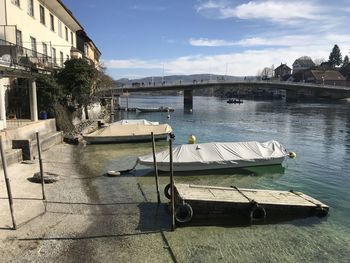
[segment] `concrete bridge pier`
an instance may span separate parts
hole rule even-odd
[[[193,90],[184,90],[184,111],[187,112],[191,112],[193,109]]]

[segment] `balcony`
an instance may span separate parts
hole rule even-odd
[[[52,71],[56,67],[60,66],[54,62],[52,58],[44,54],[42,54],[34,50],[28,49],[2,39],[0,39],[0,66],[15,68],[29,68],[35,70]]]

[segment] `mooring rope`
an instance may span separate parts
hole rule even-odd
[[[255,200],[250,198],[241,191],[238,187],[234,186],[229,186],[232,188],[233,188],[238,191],[241,195],[247,199],[250,203],[258,205],[258,204]]]

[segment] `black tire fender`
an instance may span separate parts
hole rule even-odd
[[[184,203],[180,205],[175,209],[175,218],[178,223],[185,223],[189,222],[192,218],[193,214],[193,210],[191,206],[187,203]]]
[[[266,218],[266,212],[265,208],[256,204],[251,208],[249,216],[250,218],[251,223],[253,222],[257,222],[264,221]]]
[[[171,199],[171,185],[169,184],[167,184],[164,189],[164,193],[165,197],[169,199],[170,201]]]

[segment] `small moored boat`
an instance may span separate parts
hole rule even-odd
[[[255,141],[249,142],[228,142],[214,143],[192,144],[186,144],[178,146],[173,149],[173,167],[174,171],[192,171],[211,170],[259,166],[274,165],[280,165],[288,155],[287,150],[278,142],[273,140],[264,143],[260,143]],[[160,171],[169,171],[169,151],[165,150],[156,154],[157,166]],[[153,154],[138,157],[137,163],[144,165],[153,167]]]
[[[243,103],[243,100],[239,99],[235,99],[229,98],[231,99],[227,100],[227,103],[232,104],[239,104]]]
[[[140,112],[173,112],[174,110],[174,108],[166,107],[160,106],[162,107],[154,108],[143,108],[137,107],[136,110]]]
[[[165,139],[167,138],[168,134],[172,132],[172,128],[167,124],[159,124],[159,122],[152,122],[145,120],[122,120],[117,122],[113,123],[108,126],[91,133],[83,136],[84,139],[89,143],[109,143],[128,142],[147,141],[151,140],[152,131],[156,140]]]

